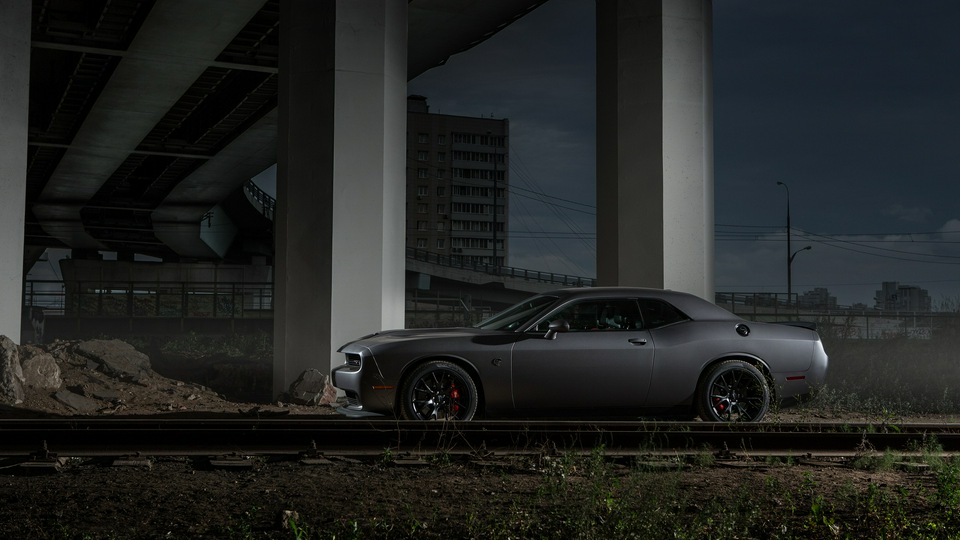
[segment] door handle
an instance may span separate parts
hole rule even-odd
[[[639,345],[645,345],[648,341],[644,338],[633,338],[628,340],[630,344]]]

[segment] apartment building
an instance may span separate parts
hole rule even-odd
[[[447,258],[453,264],[503,267],[508,259],[508,208],[509,162],[508,149],[509,121],[504,119],[431,114],[425,96],[409,96],[407,134],[407,195],[406,246],[419,252]]]
[[[882,282],[882,289],[876,291],[875,300],[875,308],[888,311],[917,311],[921,312],[932,311],[932,300],[927,290],[915,286],[903,285],[898,282]]]

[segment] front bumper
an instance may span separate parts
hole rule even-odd
[[[361,418],[380,417],[384,417],[384,414],[369,411],[365,411],[361,405],[353,405],[348,403],[347,405],[338,407],[334,410],[338,413],[349,418]]]
[[[333,386],[344,391],[346,399],[346,405],[336,409],[343,415],[355,418],[374,416],[385,416],[394,415],[395,387],[384,383],[372,358],[368,356],[347,363],[332,370],[331,375],[331,382]]]

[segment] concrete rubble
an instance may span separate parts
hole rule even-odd
[[[311,369],[303,372],[291,385],[289,391],[289,398],[293,403],[303,405],[330,405],[337,401],[337,391],[330,383],[330,376],[326,375],[315,369]]]
[[[290,386],[289,393],[279,397],[281,401],[271,402],[269,391],[264,393],[254,390],[269,380],[269,364],[250,361],[214,364],[219,370],[194,370],[196,376],[205,371],[219,374],[220,391],[191,379],[179,380],[166,377],[155,371],[148,356],[122,340],[56,341],[49,344],[17,344],[5,336],[0,336],[0,414],[16,417],[21,414],[83,415],[150,414],[173,412],[207,412],[219,414],[236,414],[250,408],[261,414],[332,414],[338,393],[330,384],[330,377],[316,370],[307,370]],[[263,393],[264,400],[226,399],[226,393],[244,397]]]
[[[23,386],[25,382],[19,355],[19,350],[16,344],[6,336],[0,336],[0,400],[16,405],[24,401],[25,395]]]
[[[76,352],[96,364],[96,368],[111,376],[136,382],[151,373],[151,367],[149,357],[145,354],[138,351],[131,345],[119,340],[92,340],[82,342],[76,346]]]
[[[101,405],[99,401],[86,397],[65,389],[56,392],[53,397],[58,401],[78,412],[86,414],[94,413],[101,409]]]
[[[41,350],[32,348],[22,348],[21,363],[25,384],[30,387],[42,389],[58,389],[63,383],[59,366],[52,355]]]

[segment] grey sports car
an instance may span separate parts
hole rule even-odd
[[[627,416],[696,415],[707,421],[760,421],[773,404],[790,405],[811,397],[825,379],[828,359],[816,330],[802,325],[748,322],[703,299],[681,292],[633,288],[576,288],[540,294],[515,305],[472,328],[395,330],[380,332],[342,346],[345,364],[332,370],[333,385],[345,391],[347,402],[339,411],[348,416],[387,415],[416,420],[470,420],[479,416],[610,418]]]

